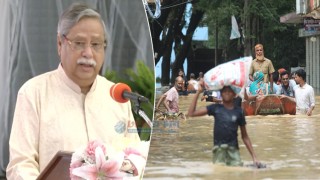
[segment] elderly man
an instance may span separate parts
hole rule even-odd
[[[175,80],[175,85],[164,94],[161,96],[157,104],[156,109],[157,110],[159,110],[159,106],[163,103],[169,114],[170,113],[178,113],[179,111],[179,104],[178,106],[179,100],[179,96],[178,91],[182,89],[184,80],[181,76],[177,76]]]
[[[254,73],[258,71],[261,71],[264,75],[264,82],[269,84],[270,81],[270,89],[271,93],[275,93],[273,91],[273,82],[272,73],[276,71],[275,70],[273,66],[272,61],[264,57],[264,52],[263,45],[261,44],[257,44],[255,47],[255,51],[256,57],[252,62],[250,68],[249,75],[249,79],[252,81],[254,81],[253,76]]]
[[[130,102],[124,103],[118,103],[113,100],[108,93],[111,87],[114,83],[106,79],[98,74],[103,64],[107,42],[105,25],[100,15],[94,10],[83,4],[72,4],[61,16],[58,24],[57,35],[57,41],[58,53],[61,62],[59,66],[56,70],[40,75],[31,79],[24,84],[19,91],[14,116],[10,140],[10,161],[7,168],[7,179],[36,179],[56,153],[61,150],[68,151],[74,151],[80,147],[87,145],[89,141],[98,140],[111,145],[116,141],[123,140],[128,138],[135,142],[141,142],[137,133],[134,119],[132,114]],[[135,161],[132,167],[133,171],[140,170],[135,168]]]
[[[309,116],[311,116],[313,111],[315,107],[315,100],[314,91],[312,87],[306,82],[306,72],[302,69],[300,69],[295,72],[295,80],[298,85],[296,86],[295,86],[294,90],[296,101],[296,110],[297,114],[305,114]]]

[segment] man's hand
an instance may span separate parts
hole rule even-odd
[[[260,162],[255,158],[253,160],[254,165],[259,169],[260,168],[265,168],[266,166],[267,165],[263,164]]]
[[[202,101],[208,98],[208,97],[209,96],[205,95],[201,97],[201,101]]]
[[[262,90],[263,89],[259,89],[257,93],[258,96],[264,96],[264,94]]]
[[[309,116],[313,115],[312,114],[312,108],[309,108],[306,114]]]
[[[262,168],[266,168],[266,165],[261,163],[262,162],[257,161],[254,161],[255,166],[259,169]]]

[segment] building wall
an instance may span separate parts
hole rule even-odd
[[[317,89],[320,89],[320,36],[318,35],[316,36],[312,36],[306,37],[306,69],[307,77],[306,79],[308,83],[309,84],[313,87]]]

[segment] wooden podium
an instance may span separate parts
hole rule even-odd
[[[41,173],[37,179],[38,180],[70,180],[70,172],[69,170],[71,161],[72,153],[72,152],[63,151],[59,151],[53,158],[46,167]]]

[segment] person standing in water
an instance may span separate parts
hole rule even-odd
[[[299,114],[307,114],[305,115],[311,116],[313,111],[315,107],[315,99],[314,90],[306,81],[306,72],[302,69],[300,69],[295,72],[295,80],[298,85],[297,84],[294,88],[294,92],[296,101],[296,113]]]
[[[168,113],[178,113],[179,111],[179,96],[178,91],[182,89],[184,80],[183,79],[181,76],[177,76],[175,80],[175,85],[164,94],[161,96],[156,106],[156,111],[160,111],[159,108],[162,103],[165,107]]]
[[[242,107],[235,106],[233,101],[236,94],[230,86],[225,86],[220,90],[222,98],[223,104],[212,104],[202,108],[196,109],[197,102],[199,94],[203,91],[202,87],[199,84],[198,90],[193,99],[189,108],[188,112],[188,116],[191,117],[210,115],[214,116],[215,121],[214,126],[214,136],[213,159],[213,163],[217,164],[221,164],[229,166],[243,166],[240,156],[238,141],[237,136],[238,127],[240,126],[241,133],[242,139],[252,157],[255,166],[259,168],[263,166],[261,164],[257,159],[255,154],[249,137],[247,133],[245,117],[241,108]]]

